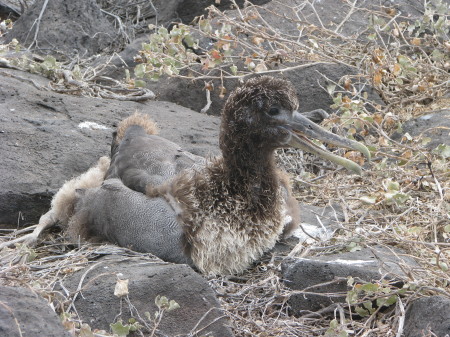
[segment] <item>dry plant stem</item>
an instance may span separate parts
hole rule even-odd
[[[206,113],[209,110],[212,103],[211,98],[211,94],[210,90],[206,88],[205,90],[206,98],[207,103],[206,104],[201,110],[200,112],[202,113]],[[205,81],[205,85],[206,87],[206,83]]]
[[[131,42],[131,40],[125,30],[124,26],[120,17],[114,14],[108,12],[100,8],[100,11],[106,14],[114,17],[118,23],[119,25],[119,31],[125,38],[127,43]]]
[[[9,61],[6,59],[0,57],[0,68],[7,68],[16,70],[20,70],[19,68],[14,66],[15,65],[11,65]]]
[[[405,309],[400,297],[398,297],[397,300],[397,304],[400,312],[399,319],[398,328],[397,332],[396,337],[401,337],[403,334],[405,319]]]
[[[353,13],[354,12],[357,1],[358,0],[355,0],[351,6],[350,10],[349,10],[344,18],[339,24],[334,31],[337,35],[340,29],[348,20]]]
[[[10,313],[14,320],[15,326],[16,324],[17,330],[18,332],[20,337],[23,337],[23,334],[20,327],[19,321],[18,321],[16,316],[13,311],[7,304],[2,301],[0,301],[0,306],[1,306],[5,309]]]
[[[35,228],[33,232],[15,239],[0,244],[0,250],[5,249],[3,248],[9,247],[18,243],[23,243],[29,246],[34,246],[36,243],[40,235],[44,230],[53,226],[56,222],[55,218],[55,214],[53,210],[50,210],[40,218],[39,223]]]
[[[155,26],[158,26],[158,12],[155,6],[154,5],[152,0],[148,0],[149,3],[152,9],[154,10],[155,14]]]
[[[202,316],[196,324],[191,330],[190,333],[192,336],[196,336],[199,335],[200,332],[207,328],[226,316],[224,315],[219,316],[215,318],[215,319],[204,326],[200,328],[198,328],[198,327],[203,320],[214,310],[221,310],[216,308],[213,307],[213,308],[208,309]]]
[[[221,76],[219,75],[215,76],[209,75],[204,75],[196,77],[180,75],[174,75],[174,77],[191,80],[194,79],[198,80],[225,79],[242,79],[255,74],[256,73],[251,72],[241,75],[228,75],[230,76],[225,75]],[[277,73],[281,74],[292,70],[299,69],[303,69],[317,65],[322,64],[332,64],[329,62],[312,62],[314,63],[301,64],[296,66],[292,66],[287,68],[263,71],[257,74],[272,74]]]
[[[74,303],[78,295],[82,290],[83,286],[82,287],[85,277],[86,279],[87,274],[99,265],[103,263],[102,261],[96,263],[87,269],[85,273],[83,273],[82,277],[81,277],[77,288],[74,294],[70,305],[69,308],[74,306]],[[112,273],[102,273],[93,279],[89,281],[87,285],[85,287],[94,280],[102,276],[106,275],[110,275]]]
[[[33,24],[31,28],[32,29],[36,24],[36,27],[33,41],[32,42],[27,49],[28,50],[30,50],[34,44],[35,45],[37,46],[38,42],[37,40],[39,32],[40,26],[41,21],[44,13],[48,4],[48,1],[50,0],[45,0],[44,2],[41,10],[38,17]]]
[[[140,91],[136,92],[135,92],[131,95],[118,95],[114,93],[110,92],[100,92],[99,94],[102,98],[115,99],[121,101],[141,101],[152,100],[156,97],[154,93],[150,90],[145,88],[140,89]]]

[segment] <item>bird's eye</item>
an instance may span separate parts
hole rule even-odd
[[[279,108],[275,107],[271,107],[268,112],[269,115],[271,116],[275,116],[279,114],[280,112]]]

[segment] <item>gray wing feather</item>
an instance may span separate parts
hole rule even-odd
[[[137,191],[144,193],[146,185],[157,186],[169,180],[183,170],[189,168],[201,167],[205,165],[205,159],[183,150],[177,144],[156,135],[148,135],[140,126],[132,126],[127,129],[125,136],[112,155],[111,164],[107,173],[105,179],[116,178],[121,179],[125,186]]]
[[[82,196],[77,211],[86,212],[89,235],[99,237],[124,247],[128,247],[136,251],[151,253],[166,261],[178,263],[186,263],[193,266],[192,260],[186,252],[183,229],[177,221],[175,212],[164,198],[149,198],[143,194],[132,190],[123,185],[119,179],[110,179],[105,181],[101,187],[87,190],[84,196]]]

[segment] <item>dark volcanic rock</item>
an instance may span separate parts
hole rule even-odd
[[[327,88],[328,84],[339,83],[344,76],[358,75],[359,71],[356,68],[339,64],[319,64],[307,68],[291,71],[285,73],[285,77],[293,83],[297,90],[299,100],[300,104],[299,108],[299,112],[307,112],[316,109],[322,109],[329,113],[333,113],[333,109],[330,107],[333,103],[333,98],[322,88]],[[368,100],[379,104],[383,103],[377,92],[371,86],[366,86],[363,92],[367,92]]]
[[[0,169],[0,224],[7,224],[11,225],[35,222],[48,210],[51,197],[62,185],[65,181],[85,171],[98,160],[100,156],[109,155],[112,130],[117,122],[137,110],[148,113],[156,120],[161,130],[161,135],[179,144],[189,151],[199,155],[207,156],[218,153],[218,139],[219,119],[199,114],[171,103],[150,101],[145,103],[128,102],[72,96],[37,89],[31,84],[0,74],[0,156],[3,160]],[[28,74],[9,70],[9,72],[20,76],[26,76],[38,83],[42,78]]]
[[[408,305],[405,317],[404,337],[440,336],[445,337],[450,336],[450,300],[442,296],[431,296],[418,299]],[[431,330],[433,334],[429,334]]]
[[[64,57],[78,55],[86,57],[103,52],[111,52],[119,48],[117,30],[101,11],[94,0],[62,1],[49,1],[46,7],[43,11],[44,0],[38,0],[33,3],[17,21],[7,36],[7,42],[15,38],[24,46],[27,47],[33,44],[33,48],[44,54],[51,54]],[[36,22],[42,10],[43,14],[40,21]],[[38,30],[37,41],[34,41],[37,28]]]
[[[401,264],[407,264],[411,266],[417,266],[416,262],[410,258],[401,257],[387,249],[379,247],[373,247],[372,249],[366,248],[360,251],[320,256],[312,258],[292,259],[283,263],[282,268],[283,278],[287,286],[295,290],[299,290],[308,289],[306,294],[298,294],[291,297],[289,303],[292,309],[295,314],[301,314],[307,311],[316,311],[335,303],[340,303],[345,302],[346,292],[351,289],[347,286],[347,280],[337,282],[329,284],[321,285],[321,284],[333,281],[336,277],[341,277],[346,278],[350,276],[359,278],[367,282],[376,281],[384,278],[391,279],[400,279],[405,276],[399,266]],[[327,293],[337,294],[331,298]]]
[[[173,311],[164,313],[159,329],[163,335],[172,336],[181,334],[186,335],[191,332],[196,336],[194,332],[198,331],[199,336],[213,335],[217,337],[223,337],[234,336],[227,326],[227,320],[222,317],[220,305],[205,279],[185,265],[175,265],[142,258],[124,258],[116,256],[112,256],[108,258],[102,258],[96,267],[88,271],[82,285],[84,289],[74,302],[76,310],[83,322],[87,323],[93,328],[109,330],[110,324],[115,322],[121,309],[123,322],[127,322],[130,315],[130,307],[114,295],[114,290],[118,277],[124,280],[128,279],[129,299],[134,307],[134,315],[138,312],[141,317],[145,317],[144,312],[149,312],[152,318],[157,310],[155,303],[156,295],[165,296],[170,300],[174,300],[179,304],[180,308]],[[81,270],[64,281],[64,286],[73,293],[79,286],[80,279],[87,271]]]
[[[379,18],[384,19],[386,23],[393,17],[387,13],[395,13],[401,15],[399,21],[413,20],[424,16],[420,9],[423,8],[423,3],[419,0],[397,1],[381,1],[377,2],[369,0],[358,0],[354,7],[352,2],[345,1],[325,0],[310,2],[304,2],[299,9],[298,1],[294,0],[284,0],[283,2],[273,1],[266,5],[268,9],[276,13],[283,10],[287,13],[288,17],[293,18],[293,22],[277,19],[276,15],[265,18],[271,25],[287,32],[298,33],[297,22],[309,22],[319,27],[323,27],[330,30],[347,37],[358,37],[367,33],[367,29],[374,13],[370,11],[376,11]],[[286,7],[296,8],[298,11],[287,11]],[[299,15],[296,21],[296,15]]]
[[[213,5],[222,10],[228,10],[233,8],[235,6],[231,0],[222,0],[218,1],[206,0],[182,0],[177,12],[179,16],[183,23],[189,24],[196,16],[205,15],[207,14],[206,8]],[[252,0],[251,3],[257,5],[262,5],[271,1],[269,0]],[[241,8],[245,6],[246,0],[236,0],[235,3]]]
[[[333,98],[322,88],[334,82],[339,82],[342,77],[359,74],[356,68],[338,64],[324,64],[326,63],[286,72],[282,75],[276,74],[272,76],[284,78],[292,82],[297,91],[298,98],[300,103],[299,112],[307,112],[318,109],[322,109],[329,113],[333,113],[333,109],[330,107],[333,103]],[[147,86],[157,95],[158,99],[175,103],[189,108],[195,111],[201,111],[207,102],[206,95],[204,88],[204,81],[195,81],[177,78],[163,78],[158,82],[149,82]],[[228,94],[223,98],[219,98],[219,93],[220,81],[213,81],[216,89],[211,94],[211,99],[212,103],[207,113],[213,115],[219,115],[223,105],[228,97],[229,93],[236,88],[240,83],[236,80],[224,79],[224,85],[227,89]],[[379,96],[372,87],[366,86],[364,91],[368,93],[368,99],[379,104],[384,104]]]
[[[450,109],[445,109],[433,112],[408,121],[402,126],[403,133],[408,133],[414,137],[421,135],[432,139],[426,146],[427,148],[432,149],[441,144],[445,144],[450,146]],[[400,139],[402,135],[398,133],[393,135],[393,139]]]
[[[17,337],[21,336],[32,337],[68,337],[72,336],[63,327],[60,320],[57,315],[51,308],[44,299],[27,289],[21,288],[4,287],[0,286],[0,336],[11,337]]]

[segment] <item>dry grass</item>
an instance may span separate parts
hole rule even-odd
[[[387,309],[363,318],[355,318],[354,306],[343,303],[325,309],[318,313],[297,317],[291,315],[288,303],[290,296],[299,292],[288,289],[281,280],[280,265],[284,256],[267,257],[258,265],[239,276],[210,279],[209,283],[216,293],[237,336],[323,336],[330,327],[330,323],[334,317],[341,323],[338,330],[352,331],[351,336],[395,336],[402,327],[399,320],[404,314],[403,308],[411,301],[420,296],[436,294],[450,298],[449,274],[446,266],[450,265],[450,250],[449,233],[443,229],[448,223],[449,180],[448,162],[440,163],[439,158],[422,148],[416,153],[425,154],[433,164],[431,170],[419,154],[402,167],[394,160],[381,168],[377,168],[384,153],[391,153],[399,147],[393,146],[378,151],[375,156],[381,158],[369,164],[361,178],[339,169],[317,170],[317,176],[310,172],[308,181],[298,174],[294,180],[296,195],[300,202],[317,205],[340,204],[346,217],[339,231],[330,241],[304,245],[296,256],[308,257],[334,252],[345,251],[350,242],[356,242],[362,247],[380,245],[390,248],[400,248],[404,255],[412,257],[420,264],[420,268],[404,264],[401,279],[410,287],[401,295],[393,285],[388,295],[398,295],[397,303]],[[0,282],[4,285],[30,287],[52,302],[57,312],[66,311],[73,295],[54,291],[56,284],[63,278],[78,270],[88,267],[99,256],[108,254],[141,255],[115,246],[97,246],[88,244],[70,245],[57,233],[48,233],[45,240],[34,249],[23,247],[3,250],[0,254]],[[388,204],[384,196],[383,180],[394,176],[404,194],[408,194],[409,198],[401,204]],[[368,195],[378,195],[378,200],[373,204],[365,204],[359,198]],[[78,320],[76,316],[64,323],[79,334],[79,326],[69,322]],[[321,165],[320,161],[310,159],[311,165]],[[369,297],[361,297],[358,303],[366,301]],[[109,336],[104,331],[97,336]],[[11,234],[3,232],[3,239]],[[299,170],[296,161],[293,170]],[[288,169],[293,168],[285,161]]]
[[[445,51],[448,43],[437,35],[414,37],[407,34],[400,24],[402,17],[385,11],[373,12],[394,28],[388,37],[394,44],[385,44],[381,38],[386,32],[375,24],[371,32],[377,40],[372,43],[362,43],[355,38],[345,37],[320,24],[303,21],[302,32],[314,37],[318,47],[296,36],[297,45],[285,40],[291,38],[267,27],[258,35],[255,26],[266,25],[254,11],[264,12],[263,8],[251,6],[242,11],[242,21],[212,10],[219,22],[232,23],[241,30],[235,40],[245,49],[253,52],[257,64],[267,56],[261,39],[257,45],[241,38],[245,35],[270,41],[271,48],[288,52],[291,58],[282,71],[287,71],[291,62],[311,62],[336,60],[342,64],[358,64],[362,72],[358,78],[344,78],[329,91],[334,98],[339,115],[333,116],[326,122],[338,126],[342,133],[362,137],[367,145],[372,147],[373,161],[364,165],[365,169],[362,176],[358,177],[313,158],[306,159],[307,164],[299,164],[302,154],[295,151],[279,154],[280,163],[291,173],[297,199],[303,203],[320,206],[339,203],[346,218],[333,238],[328,241],[304,245],[296,255],[306,257],[345,250],[351,244],[363,247],[378,245],[401,249],[402,253],[415,259],[421,267],[403,266],[403,276],[399,276],[407,286],[402,294],[393,285],[388,295],[397,295],[397,302],[386,310],[378,310],[364,318],[355,318],[354,307],[344,303],[323,309],[320,313],[297,317],[291,315],[287,301],[295,292],[286,288],[280,277],[280,266],[283,256],[268,258],[238,277],[226,277],[208,280],[211,286],[217,294],[237,336],[322,336],[326,334],[335,317],[339,326],[328,336],[336,336],[345,329],[351,336],[396,336],[403,328],[401,319],[408,303],[418,297],[435,294],[450,298],[449,270],[450,260],[450,183],[449,160],[424,147],[419,139],[392,141],[388,135],[402,122],[429,111],[449,107],[449,100],[443,96],[448,90],[448,60],[430,57],[430,48]],[[71,294],[55,293],[55,285],[61,279],[77,270],[88,267],[99,255],[116,253],[138,255],[127,250],[111,246],[69,245],[59,234],[52,232],[34,249],[19,247],[0,251],[0,285],[31,287],[54,304],[57,312],[66,311]],[[364,98],[357,83],[363,86],[369,83],[375,87],[388,104],[381,106]],[[414,74],[400,71],[399,58],[403,55],[413,62]],[[219,68],[218,72],[208,72],[207,76],[221,78],[233,75]],[[1,230],[1,239],[6,240],[18,234]],[[368,112],[359,101],[365,101],[374,111]],[[359,304],[374,297],[366,296],[358,299]],[[297,14],[299,9],[291,8],[290,13]],[[280,15],[272,12],[265,14],[275,16]],[[363,160],[356,155],[355,161]],[[339,94],[345,99],[338,100]]]

